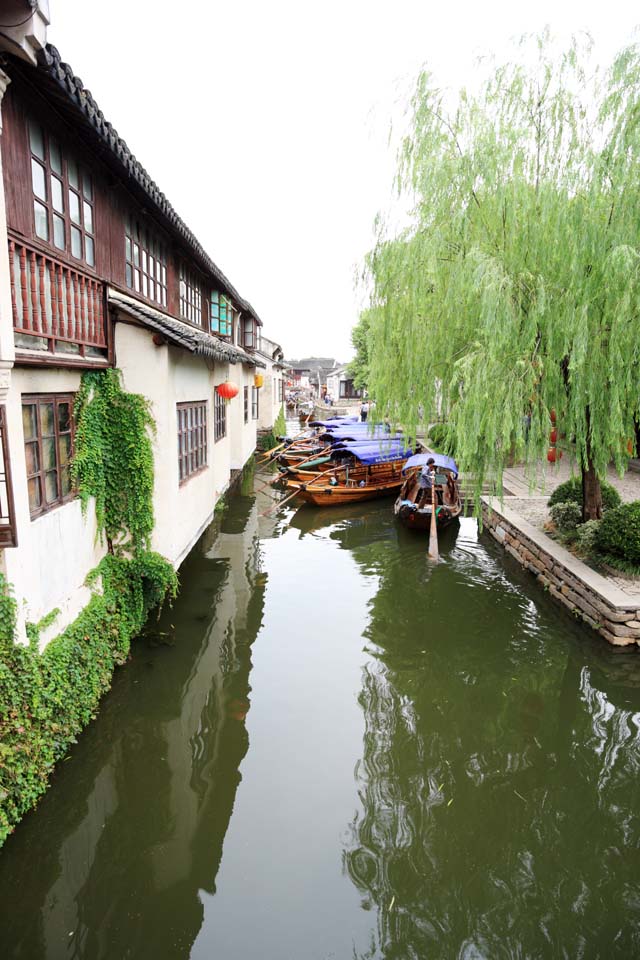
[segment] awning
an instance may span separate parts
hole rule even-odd
[[[108,302],[110,306],[128,314],[146,327],[160,333],[172,344],[182,347],[199,356],[204,356],[223,363],[240,363],[252,366],[266,368],[265,364],[235,345],[226,342],[194,326],[155,309],[109,287],[108,294]]]
[[[453,472],[456,479],[458,475],[458,468],[456,462],[450,457],[436,453],[421,453],[413,456],[408,459],[403,469],[404,472],[412,468],[425,466],[429,459],[433,459],[436,467]]]

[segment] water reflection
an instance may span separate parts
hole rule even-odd
[[[381,580],[366,631],[373,660],[364,667],[360,699],[365,725],[362,758],[355,773],[361,808],[353,818],[343,866],[361,894],[363,908],[377,913],[373,947],[360,956],[389,958],[637,955],[639,947],[640,891],[638,887],[638,782],[640,702],[637,666],[625,669],[616,656],[607,655],[567,618],[558,636],[558,611],[536,594],[519,571],[511,568],[506,582],[504,560],[486,541],[479,547],[468,521],[463,521],[460,537],[443,551],[444,562],[433,569],[424,562],[424,544],[406,545],[400,553],[392,542],[353,552],[366,572],[375,568]]]
[[[115,677],[114,688],[103,704],[99,723],[89,728],[39,807],[8,842],[0,859],[0,886],[13,892],[10,904],[4,896],[0,952],[10,958],[134,958],[187,957],[204,917],[200,890],[214,893],[224,840],[241,776],[238,769],[249,745],[244,719],[250,706],[251,647],[261,625],[265,577],[259,568],[258,507],[254,497],[239,497],[218,527],[211,528],[182,568],[180,600],[134,645],[132,662]]]

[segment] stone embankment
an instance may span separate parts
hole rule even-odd
[[[541,585],[558,601],[600,634],[613,646],[631,651],[640,648],[640,595],[635,597],[620,589],[510,509],[494,498],[482,498],[483,523],[492,535],[522,566],[533,574]]]

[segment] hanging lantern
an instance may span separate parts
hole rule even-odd
[[[555,445],[557,441],[558,435],[558,433],[555,427],[550,431],[549,438],[550,443]]]
[[[264,382],[264,378],[262,374],[255,374],[254,379],[254,383],[255,387],[259,389],[263,386]]]
[[[216,386],[215,389],[219,396],[220,396],[226,400],[229,400],[233,398],[238,394],[239,390],[238,386],[234,383],[230,381],[227,381]]]
[[[555,409],[551,409],[549,414],[551,423],[554,424],[556,423],[556,413]]]
[[[560,460],[563,454],[561,450],[558,450],[554,447],[550,447],[547,453],[547,458],[548,462],[553,463]]]

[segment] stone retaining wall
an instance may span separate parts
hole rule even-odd
[[[634,651],[640,647],[640,599],[625,593],[609,581],[508,508],[508,501],[503,505],[491,498],[483,498],[482,507],[483,523],[492,536],[525,568],[533,574],[541,585],[558,601],[600,634],[612,645]]]

